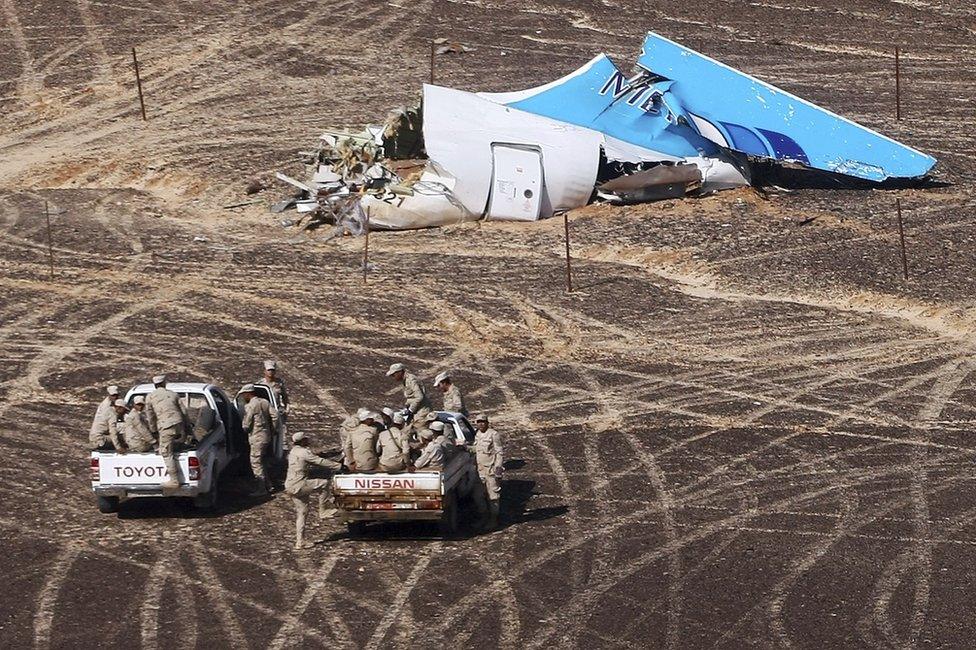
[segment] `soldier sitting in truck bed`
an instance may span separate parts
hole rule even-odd
[[[410,449],[408,435],[403,429],[404,425],[404,417],[399,413],[394,413],[392,417],[388,428],[380,432],[377,442],[377,451],[379,455],[379,470],[386,472],[399,472],[405,470],[409,462]]]
[[[420,456],[413,466],[417,469],[442,469],[447,458],[447,449],[444,432],[445,426],[443,422],[436,421],[429,424],[429,429],[434,433],[434,437],[428,442]]]
[[[360,417],[360,425],[348,433],[344,449],[345,464],[351,471],[364,472],[374,471],[377,467],[379,459],[376,453],[378,430],[376,423],[379,418],[378,414],[369,412]]]

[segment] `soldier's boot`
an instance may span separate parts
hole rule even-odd
[[[336,508],[327,507],[327,499],[331,495],[324,491],[319,494],[319,515],[320,519],[325,519],[335,517],[338,512]]]
[[[178,480],[178,468],[175,459],[171,457],[164,457],[164,461],[167,471],[167,478],[160,486],[165,490],[179,488],[180,484]]]
[[[267,483],[265,477],[261,476],[262,477],[255,477],[254,487],[250,493],[250,496],[264,496],[268,494]]]
[[[500,504],[499,500],[489,500],[488,505],[489,512],[488,517],[488,524],[487,526],[488,530],[494,530],[498,527]]]

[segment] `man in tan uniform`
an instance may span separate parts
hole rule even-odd
[[[393,363],[385,375],[392,378],[403,386],[403,392],[406,403],[406,407],[411,413],[414,419],[423,419],[432,409],[427,392],[421,381],[415,376],[407,371],[405,366],[401,363]]]
[[[257,383],[263,384],[269,386],[275,394],[279,407],[279,417],[284,412],[286,412],[289,404],[289,398],[284,382],[277,374],[277,361],[269,360],[264,361],[264,375]]]
[[[425,446],[420,456],[414,465],[415,469],[442,469],[446,459],[445,426],[443,422],[436,421],[429,424],[429,430],[435,435]]]
[[[359,425],[350,432],[344,450],[345,464],[352,471],[364,472],[376,470],[378,464],[378,457],[376,451],[376,445],[378,437],[376,422],[379,418],[378,414],[369,412],[361,420]]]
[[[369,410],[361,407],[354,413],[345,418],[340,425],[339,432],[340,450],[345,450],[347,440],[351,431],[358,427],[362,420],[369,412]]]
[[[403,431],[404,419],[400,413],[395,413],[388,428],[380,432],[377,443],[377,450],[379,454],[379,470],[386,472],[399,472],[404,471],[409,463],[410,449],[408,435]]]
[[[144,412],[145,406],[145,397],[140,395],[133,398],[133,408],[126,414],[124,421],[123,436],[126,444],[132,452],[139,453],[153,452],[155,440],[152,435]]]
[[[116,399],[119,399],[119,388],[115,385],[111,385],[106,388],[107,395],[98,405],[90,430],[90,443],[95,446],[98,440],[97,446],[102,446],[100,435],[104,428],[105,419],[107,414],[113,411],[113,406]]]
[[[125,453],[129,450],[120,434],[119,421],[125,414],[127,409],[123,400],[117,398],[107,411],[103,412],[99,419],[94,423],[91,431],[90,440],[93,450],[103,450],[107,451],[114,450],[119,453]]]
[[[287,417],[289,405],[289,397],[283,380],[277,376],[277,362],[269,359],[264,362],[264,376],[255,384],[263,384],[268,386],[276,397],[279,424],[282,436],[287,436]],[[289,438],[285,437],[286,449]]]
[[[162,483],[163,488],[176,488],[180,485],[178,465],[176,461],[175,445],[184,441],[186,413],[185,407],[177,394],[166,388],[167,379],[164,374],[153,377],[154,390],[145,397],[145,415],[151,431],[157,433],[159,443],[158,452],[163,459],[168,475],[166,481]]]
[[[441,390],[443,394],[443,410],[450,412],[461,413],[467,417],[468,413],[460,389],[454,384],[448,371],[444,371],[437,375],[434,381],[435,387]]]
[[[296,538],[295,549],[308,548],[312,546],[303,542],[303,537],[310,496],[319,491],[319,517],[325,517],[324,501],[329,493],[331,479],[308,479],[308,472],[312,465],[335,470],[341,469],[341,464],[318,456],[308,449],[308,438],[302,433],[297,433],[292,436],[293,446],[288,455],[288,468],[285,483],[285,491],[291,498],[296,510]]]
[[[480,414],[474,418],[477,430],[474,445],[479,476],[484,486],[488,503],[488,520],[484,526],[488,529],[494,529],[498,523],[501,489],[501,478],[503,470],[503,451],[501,438],[498,432],[489,426],[488,415]]]
[[[245,405],[242,421],[242,429],[248,436],[250,451],[250,465],[257,484],[251,496],[258,496],[266,494],[271,491],[272,486],[266,472],[265,459],[273,436],[278,424],[276,411],[272,408],[269,401],[255,395],[255,388],[253,384],[247,384],[241,388],[241,395]]]

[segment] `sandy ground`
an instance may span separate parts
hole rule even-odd
[[[7,647],[378,647],[392,645],[728,647],[966,647],[974,636],[976,538],[973,333],[976,328],[973,172],[976,9],[963,2],[734,3],[502,2],[236,2],[0,0],[0,442],[0,553],[0,645]],[[603,50],[626,66],[652,28],[936,155],[944,188],[894,192],[804,191],[764,196],[748,189],[700,200],[627,208],[590,207],[571,214],[575,292],[565,293],[561,220],[529,224],[470,224],[430,232],[373,234],[368,284],[361,277],[362,240],[300,242],[260,205],[229,211],[250,179],[297,168],[297,154],[326,126],[363,124],[418,96],[431,36],[457,37],[476,51],[437,59],[436,81],[465,89],[510,90],[548,81]],[[286,499],[250,500],[232,483],[217,516],[197,516],[165,501],[128,503],[118,516],[97,514],[87,482],[86,432],[103,384],[133,385],[160,371],[234,388],[255,376],[264,357],[278,358],[296,404],[290,426],[310,433],[321,450],[335,448],[339,418],[361,405],[381,406],[399,399],[381,374],[389,362],[403,360],[428,380],[443,367],[454,367],[472,406],[489,411],[508,442],[501,531],[440,541],[429,527],[384,528],[354,540],[332,522],[313,525],[314,550],[291,552],[292,511]],[[893,45],[903,46],[905,120],[893,123]],[[138,47],[150,121],[139,120],[129,56]],[[901,277],[894,199],[904,205],[910,280]],[[54,277],[50,278],[44,203],[52,210]]]

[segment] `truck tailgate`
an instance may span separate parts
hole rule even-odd
[[[440,496],[442,491],[440,472],[416,472],[415,473],[397,474],[378,473],[374,474],[340,474],[333,477],[333,491],[336,495],[367,496]]]
[[[154,453],[137,454],[133,453],[121,454],[103,453],[98,455],[100,480],[100,485],[126,485],[130,486],[149,485],[157,485],[167,480],[167,473],[162,457]],[[181,472],[180,481],[185,482],[189,473],[188,460],[189,454],[184,453],[178,455],[178,462]]]

